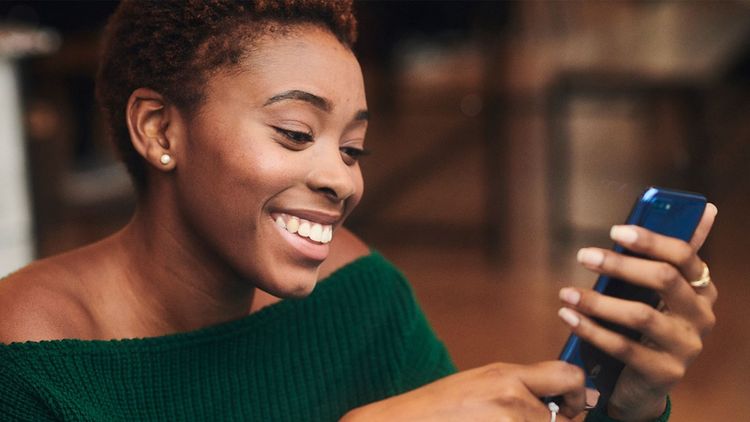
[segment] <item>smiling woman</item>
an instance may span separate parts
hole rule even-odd
[[[31,264],[0,282],[0,369],[0,412],[5,420],[380,420],[544,420],[551,415],[539,396],[564,396],[565,402],[552,420],[569,421],[584,409],[583,373],[560,361],[521,366],[497,363],[457,374],[445,348],[434,335],[401,273],[341,226],[363,195],[363,182],[358,160],[363,154],[368,115],[361,69],[351,49],[356,27],[350,2],[335,0],[181,1],[142,2],[123,0],[108,23],[97,89],[112,135],[138,189],[138,205],[132,220],[122,230],[92,245]],[[690,288],[674,289],[666,281],[693,279],[700,260],[695,253],[710,229],[715,210],[709,207],[691,245],[668,242],[644,230],[627,237],[629,249],[646,252],[663,262],[613,256],[587,267],[659,289],[672,314],[651,314],[647,322],[632,312],[632,303],[615,303],[602,310],[592,292],[565,295],[576,334],[610,352],[618,352],[628,367],[607,408],[588,415],[588,420],[606,420],[608,410],[629,421],[668,417],[667,394],[700,348],[700,335],[712,326],[713,284],[698,294]],[[645,360],[644,346],[625,343],[584,316],[614,320],[648,334],[659,349],[658,360]],[[674,339],[675,326],[686,334]]]
[[[445,350],[426,323],[401,275],[341,226],[362,196],[363,182],[358,160],[363,154],[368,115],[361,69],[351,50],[356,28],[350,3],[337,1],[240,2],[222,1],[123,2],[108,23],[96,90],[115,142],[138,191],[138,205],[132,220],[120,231],[93,245],[36,262],[0,282],[0,340],[8,345],[0,348],[0,412],[5,420],[246,420],[250,419],[333,420],[352,409],[434,380],[454,370]]]

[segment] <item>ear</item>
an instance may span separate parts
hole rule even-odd
[[[136,151],[155,168],[162,171],[172,171],[176,165],[176,160],[173,142],[169,139],[170,131],[168,131],[172,117],[170,111],[173,106],[169,105],[163,96],[156,91],[146,88],[138,88],[131,93],[126,108],[126,119],[132,143]]]

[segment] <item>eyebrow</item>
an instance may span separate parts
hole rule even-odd
[[[294,100],[307,102],[319,109],[326,112],[330,112],[332,108],[330,101],[324,98],[305,91],[297,90],[291,90],[273,96],[265,102],[264,107],[279,102],[287,100]]]
[[[289,90],[273,96],[264,103],[264,107],[279,102],[289,100],[293,100],[306,102],[327,113],[330,113],[332,109],[332,105],[330,101],[324,98],[308,92],[300,90]],[[369,112],[366,110],[360,110],[355,114],[354,121],[369,121]]]

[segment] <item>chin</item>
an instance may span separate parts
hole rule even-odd
[[[278,274],[261,282],[262,289],[275,296],[282,298],[292,298],[296,299],[303,298],[311,294],[317,284],[318,276],[318,269],[316,268],[313,272],[308,269],[285,272],[284,274]]]
[[[314,289],[317,283],[313,282],[305,285],[301,285],[296,289],[288,292],[287,298],[291,298],[298,299],[304,298],[310,295]]]

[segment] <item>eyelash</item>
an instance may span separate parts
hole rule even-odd
[[[339,150],[351,158],[355,161],[357,161],[361,158],[366,156],[370,154],[370,151],[365,149],[350,147],[343,147]]]
[[[286,138],[291,141],[297,144],[301,144],[308,143],[313,141],[313,137],[311,133],[308,133],[297,131],[288,130],[273,126],[273,129]]]
[[[272,126],[274,130],[295,144],[303,144],[311,142],[314,140],[312,134],[298,131],[289,130],[274,126]],[[361,158],[370,154],[370,151],[365,149],[352,147],[341,147],[340,151],[352,159],[356,162]]]

